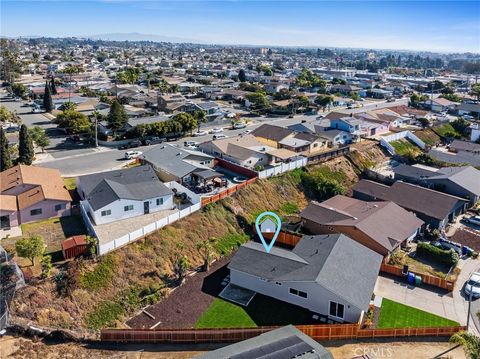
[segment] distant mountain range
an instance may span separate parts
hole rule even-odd
[[[202,43],[202,41],[194,39],[190,39],[177,37],[173,37],[160,35],[149,34],[135,33],[110,33],[106,34],[102,34],[85,36],[83,37],[94,40],[120,41],[146,41],[159,42],[182,43]]]

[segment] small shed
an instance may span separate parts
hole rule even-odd
[[[61,244],[62,248],[62,252],[65,260],[66,259],[74,258],[87,252],[88,250],[88,245],[86,241],[86,235],[77,235],[66,239]]]

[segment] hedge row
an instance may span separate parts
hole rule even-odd
[[[445,250],[425,242],[419,242],[417,246],[416,254],[421,257],[428,259],[433,260],[441,264],[444,264],[450,266],[456,265],[459,259],[459,257],[457,253],[451,249],[449,250]]]

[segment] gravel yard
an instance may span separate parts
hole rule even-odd
[[[154,319],[142,312],[137,315],[125,323],[132,328],[150,328],[154,326],[157,328],[186,328],[193,327],[202,314],[210,305],[223,288],[220,284],[222,280],[228,273],[227,265],[230,260],[230,256],[221,259],[212,265],[208,273],[204,272],[200,272],[187,278],[185,283],[181,286],[177,288],[165,299],[144,309],[156,319]]]

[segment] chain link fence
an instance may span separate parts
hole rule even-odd
[[[12,258],[1,245],[0,247],[0,331],[6,329],[9,324],[9,305],[13,299],[17,289],[25,286],[25,282],[23,274],[19,267]]]

